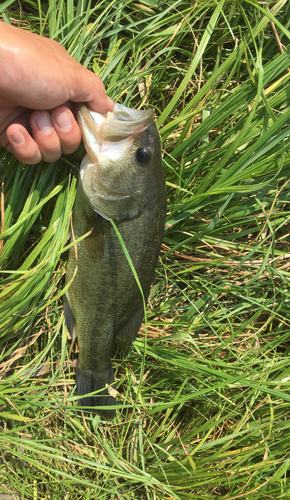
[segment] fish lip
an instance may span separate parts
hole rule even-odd
[[[105,116],[104,114],[106,120],[111,122],[112,121],[116,122],[116,123],[124,125],[125,123],[128,125],[132,123],[136,126],[143,124],[149,125],[147,124],[154,119],[154,115],[153,110],[149,109],[150,110],[140,110],[132,108],[129,108],[118,103],[116,103],[112,112],[108,112]]]
[[[128,108],[118,103],[114,107],[113,111],[105,114],[101,114],[90,110],[83,104],[77,105],[77,119],[82,132],[83,138],[87,146],[86,136],[90,133],[94,135],[99,144],[103,142],[118,142],[130,137],[131,136],[135,136],[143,132],[150,122],[154,120],[154,114],[153,110],[139,110]]]

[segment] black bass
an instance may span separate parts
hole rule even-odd
[[[133,110],[116,103],[113,111],[103,115],[89,111],[85,105],[80,106],[77,115],[87,153],[82,162],[73,214],[73,227],[72,236],[76,240],[91,230],[91,234],[70,249],[66,277],[66,284],[71,280],[77,268],[75,277],[66,295],[64,306],[66,323],[72,339],[78,337],[79,352],[76,376],[77,394],[81,396],[94,391],[99,391],[96,395],[79,398],[80,406],[104,407],[115,404],[115,400],[108,392],[108,388],[115,380],[110,358],[118,344],[130,345],[135,339],[142,322],[144,312],[141,294],[110,220],[116,224],[132,260],[147,301],[162,241],[165,222],[166,204],[165,182],[162,167],[160,141],[152,111]],[[103,418],[113,418],[116,414],[114,409],[95,409]]]

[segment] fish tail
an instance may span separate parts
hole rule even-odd
[[[114,382],[114,372],[111,363],[106,370],[100,373],[99,372],[84,370],[78,365],[77,366],[76,375],[77,395],[82,396],[95,391],[99,391],[95,396],[81,397],[79,400],[79,406],[95,406],[95,412],[105,419],[110,419],[114,418],[116,413],[115,409],[107,409],[97,408],[99,405],[100,407],[107,406],[115,406],[115,398],[109,394],[107,384],[110,385]]]

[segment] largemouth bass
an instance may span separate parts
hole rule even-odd
[[[99,391],[96,395],[79,398],[80,406],[104,407],[115,404],[115,400],[108,392],[107,386],[114,384],[114,375],[110,359],[118,343],[128,346],[134,341],[142,322],[144,312],[141,294],[110,220],[116,224],[132,260],[147,301],[161,245],[165,223],[166,203],[165,183],[162,166],[160,142],[152,111],[135,110],[116,104],[113,111],[103,115],[88,110],[84,104],[80,106],[77,115],[87,153],[81,164],[76,197],[73,213],[73,227],[72,236],[76,240],[91,230],[91,234],[70,249],[66,277],[66,284],[71,280],[77,267],[76,275],[67,293],[64,305],[66,323],[72,340],[78,337],[79,352],[76,375],[77,394],[82,396],[94,391]],[[101,408],[95,410],[104,418],[113,418],[116,410]]]

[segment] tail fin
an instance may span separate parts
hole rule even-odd
[[[100,406],[115,405],[115,398],[108,394],[108,388],[105,388],[106,384],[111,385],[114,381],[114,373],[111,364],[107,369],[107,370],[101,373],[84,370],[81,367],[77,366],[76,374],[77,392],[78,395],[82,396],[88,393],[96,391],[100,391],[94,396],[83,397],[79,399],[79,406],[93,406],[95,407]],[[95,410],[103,419],[111,419],[115,417],[115,409],[100,409],[96,408]]]

